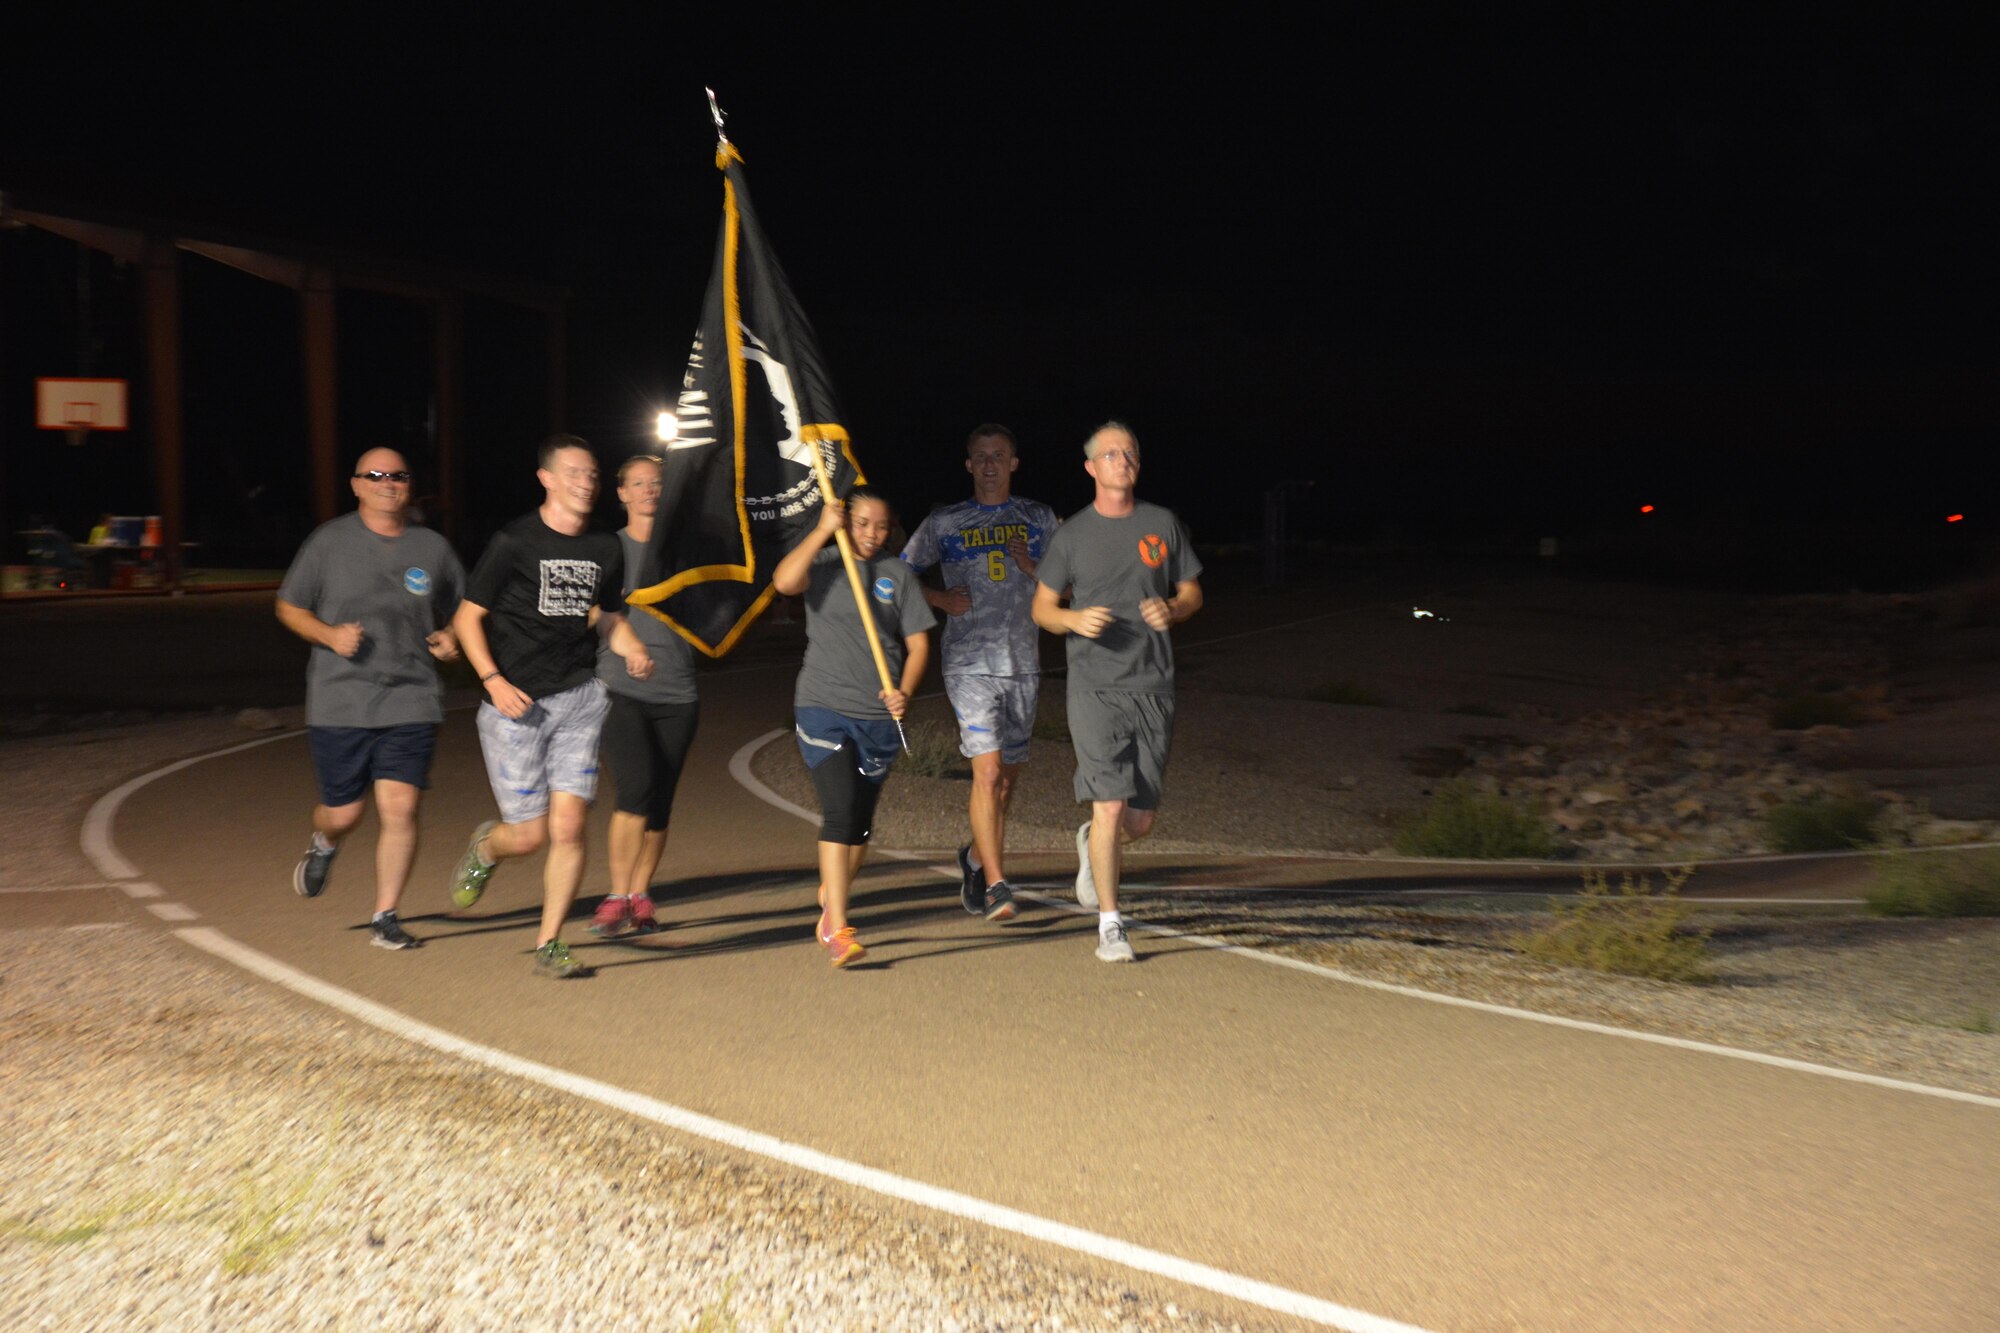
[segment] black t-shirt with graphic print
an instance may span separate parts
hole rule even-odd
[[[536,510],[506,525],[489,543],[468,581],[466,600],[488,609],[484,628],[495,664],[505,678],[532,698],[541,699],[583,683],[595,674],[598,638],[588,621],[593,604],[606,612],[623,612],[623,554],[615,533],[594,531],[571,537],[551,529]]]

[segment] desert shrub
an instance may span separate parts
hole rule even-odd
[[[1764,817],[1766,841],[1778,852],[1801,852],[1847,850],[1873,845],[1878,839],[1879,805],[1863,798],[1819,795],[1774,806]]]
[[[1462,779],[1441,785],[1424,808],[1399,828],[1395,843],[1398,852],[1414,856],[1489,859],[1512,858],[1543,858],[1558,854],[1562,847],[1547,822],[1497,795],[1487,794]]]
[[[905,730],[909,751],[897,759],[896,770],[911,776],[936,778],[948,776],[952,771],[964,768],[966,763],[958,748],[958,733],[955,725],[931,721],[913,722],[905,721]]]
[[[1695,909],[1679,897],[1679,891],[1692,873],[1692,866],[1667,872],[1665,888],[1655,895],[1647,879],[1625,871],[1615,892],[1602,871],[1590,871],[1583,876],[1584,895],[1571,902],[1552,902],[1554,921],[1546,927],[1516,936],[1515,944],[1523,953],[1548,963],[1622,975],[1701,984],[1714,979],[1707,967],[1709,931],[1687,925]]]
[[[1875,863],[1875,882],[1865,895],[1869,909],[1879,915],[1945,917],[2000,916],[2000,851],[1979,851],[1884,857]]]
[[[1356,682],[1347,680],[1321,681],[1307,690],[1303,697],[1311,701],[1334,704],[1370,707],[1381,707],[1386,705],[1386,699]]]
[[[1768,714],[1769,725],[1780,730],[1803,730],[1818,725],[1852,726],[1861,718],[1856,705],[1843,695],[1827,693],[1806,693],[1792,696],[1775,703]]]

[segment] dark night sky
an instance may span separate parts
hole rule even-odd
[[[710,266],[720,195],[701,85],[718,88],[768,233],[819,330],[864,462],[911,511],[963,489],[956,449],[975,420],[1008,420],[1024,438],[1021,489],[1069,509],[1087,497],[1075,447],[1107,415],[1131,419],[1148,448],[1144,492],[1189,514],[1199,541],[1251,534],[1264,487],[1293,477],[1317,482],[1304,528],[1337,539],[1518,514],[1523,532],[1652,501],[1727,524],[1782,508],[1864,526],[1975,508],[1958,456],[1987,453],[2000,418],[1995,99],[1987,48],[1943,34],[1485,31],[1320,32],[1233,16],[1227,26],[1118,33],[1063,24],[1031,32],[852,25],[771,50],[775,18],[716,9],[702,37],[686,9],[605,33],[524,33],[471,46],[407,32],[296,34],[226,47],[175,40],[99,49],[88,91],[56,73],[59,50],[16,42],[6,51],[0,187],[563,282],[573,288],[571,423],[614,459],[676,382]],[[493,458],[523,473],[514,509],[532,502],[530,423],[494,429]],[[17,464],[7,479],[10,508],[28,483]]]

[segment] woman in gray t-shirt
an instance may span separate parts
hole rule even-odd
[[[818,846],[821,915],[816,934],[835,968],[847,965],[864,953],[846,916],[849,890],[862,861],[880,791],[900,746],[898,725],[928,663],[930,629],[935,621],[912,569],[900,559],[883,553],[894,520],[887,498],[865,486],[853,489],[846,503],[828,501],[815,528],[777,564],[771,584],[780,595],[805,595],[808,646],[795,692],[795,728],[801,753],[812,775],[823,814]],[[861,609],[839,553],[827,545],[845,524],[864,595],[894,686],[883,689],[861,618]]]

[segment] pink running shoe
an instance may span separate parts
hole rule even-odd
[[[623,896],[608,896],[597,906],[590,929],[591,933],[602,938],[615,938],[632,933],[634,929],[631,899]]]
[[[644,932],[656,931],[660,927],[655,915],[654,904],[647,894],[642,893],[630,896],[631,921],[635,931]]]
[[[834,968],[842,968],[861,958],[866,952],[863,946],[856,940],[854,927],[848,926],[840,929],[822,940]]]

